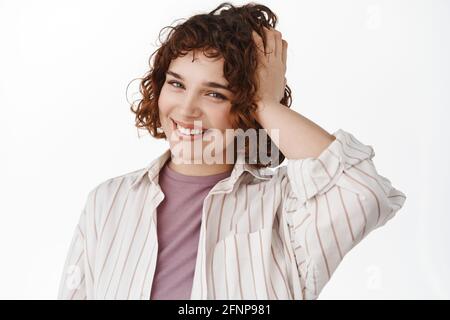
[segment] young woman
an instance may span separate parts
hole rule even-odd
[[[79,220],[66,261],[59,291],[59,299],[316,299],[345,255],[371,231],[385,224],[405,204],[405,194],[393,187],[388,179],[378,174],[373,162],[374,150],[341,128],[331,135],[316,124],[289,108],[291,101],[290,89],[286,84],[287,43],[275,28],[277,17],[267,6],[253,4],[237,7],[225,2],[208,14],[196,15],[174,28],[158,50],[152,67],[141,83],[142,100],[130,109],[136,114],[136,126],[147,129],[153,137],[167,139],[169,148],[145,168],[109,179],[91,190]],[[278,166],[286,157],[289,162],[284,166]]]

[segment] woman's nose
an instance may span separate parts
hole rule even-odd
[[[187,95],[183,98],[183,100],[180,104],[180,108],[182,113],[187,116],[194,117],[198,116],[201,114],[201,110],[198,104],[196,97]]]

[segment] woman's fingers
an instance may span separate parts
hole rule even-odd
[[[273,28],[270,29],[264,28],[264,30],[266,33],[266,37],[267,41],[266,46],[267,47],[266,54],[276,55],[277,43],[277,35],[273,32]]]
[[[283,50],[282,36],[281,32],[277,31],[278,30],[273,29],[275,44],[275,55],[276,57],[281,59]]]
[[[260,86],[257,94],[260,100],[273,101],[281,101],[284,95],[287,81],[285,75],[286,71],[287,49],[287,42],[282,39],[282,33],[272,28],[263,27],[262,30],[263,34],[259,35],[257,31],[252,31],[253,38],[258,51],[258,63],[259,67],[258,78]],[[263,39],[265,39],[265,46]]]
[[[253,30],[252,33],[254,41],[258,49],[259,50],[263,52],[264,52],[264,46],[263,41],[261,37],[257,32]]]
[[[285,67],[285,71],[287,67],[287,49],[288,45],[287,40],[286,42],[283,38],[282,43],[282,61]]]
[[[265,27],[263,27],[263,31],[265,34],[265,38],[266,42],[265,47],[262,38],[256,31],[252,31],[253,38],[257,46],[264,54],[265,55],[271,54],[275,54],[276,48],[276,36],[272,30]]]
[[[272,27],[269,28],[263,27],[263,30],[265,34],[266,42],[266,46],[264,47],[263,39],[257,32],[253,30],[252,33],[255,42],[262,55],[262,63],[265,64],[270,60],[276,58],[280,59],[284,67],[284,73],[287,69],[287,51],[288,45],[287,41],[282,38],[282,33]]]
[[[253,30],[253,34],[258,46],[266,54],[264,55],[272,54],[276,57],[281,59],[286,66],[287,58],[287,43],[282,37],[282,33],[272,27],[269,28],[263,27],[266,37],[266,44],[265,49],[263,43],[261,36]]]

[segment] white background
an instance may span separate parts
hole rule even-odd
[[[126,97],[126,87],[132,79],[143,76],[148,69],[148,57],[157,48],[159,31],[179,19],[213,10],[221,1],[160,1],[156,6],[154,1],[32,1],[0,0],[0,255],[0,299],[55,299],[63,265],[74,229],[89,190],[104,180],[144,167],[168,147],[167,141],[154,139],[140,130],[140,139]],[[354,134],[357,139],[373,147],[376,153],[374,161],[378,171],[408,196],[406,203],[394,219],[372,233],[348,254],[322,292],[320,299],[450,299],[449,125],[450,87],[450,1],[377,1],[373,0],[335,1],[296,1],[259,1],[271,8],[279,17],[278,29],[289,43],[287,79],[293,93],[293,109],[317,123],[331,133],[341,128]],[[138,80],[134,81],[127,92],[130,101],[136,98]]]

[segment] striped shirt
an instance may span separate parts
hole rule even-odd
[[[231,170],[222,173],[204,176],[195,176],[182,174],[174,170],[166,163],[159,173],[158,181],[165,196],[157,208],[157,218],[158,254],[155,272],[152,283],[151,300],[185,300],[190,298],[197,254],[203,206],[203,201],[211,189],[221,180],[230,176]]]
[[[392,186],[390,180],[378,174],[372,159],[375,154],[372,146],[363,144],[350,133],[340,129],[333,134],[336,138],[317,158],[291,159],[287,163],[272,170],[254,168],[244,163],[241,155],[228,178],[219,181],[204,198],[198,249],[190,299],[316,299],[346,254],[371,231],[384,225],[404,205],[406,195]],[[76,227],[65,263],[57,299],[149,299],[156,268],[158,248],[156,221],[156,208],[165,198],[158,181],[159,172],[171,155],[170,148],[145,168],[106,180],[90,191]]]

